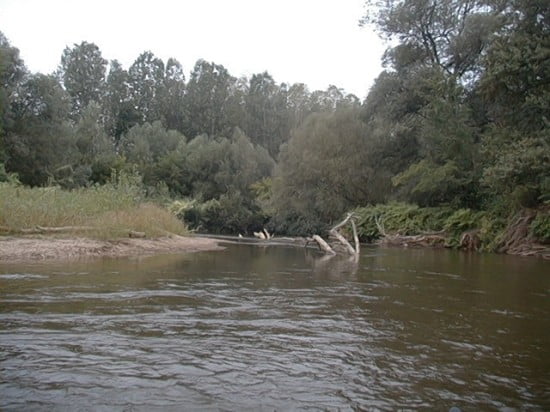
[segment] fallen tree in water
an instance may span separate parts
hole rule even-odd
[[[314,235],[307,239],[307,241],[312,241],[317,243],[320,249],[328,255],[334,255],[344,253],[358,258],[360,253],[360,245],[354,215],[349,213],[344,220],[333,227],[329,231],[329,240],[333,240],[330,244],[318,235]],[[355,247],[354,248],[339,230],[349,223],[351,225]]]

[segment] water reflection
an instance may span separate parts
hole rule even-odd
[[[328,260],[308,249],[228,245],[226,251],[179,256],[174,255],[118,260],[109,259],[69,264],[0,265],[0,409],[74,409],[76,405],[91,409],[179,410],[184,409],[276,409],[429,409],[446,410],[455,405],[465,410],[510,408],[543,410],[549,408],[550,282],[546,274],[547,262],[498,256],[468,255],[445,251],[411,250],[365,248],[358,263],[339,256]]]

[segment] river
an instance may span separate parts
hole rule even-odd
[[[366,410],[427,409],[446,411],[455,406],[463,410],[550,410],[550,262],[537,259],[463,253],[443,250],[364,248],[358,264],[341,257],[324,260],[315,251],[279,246],[228,245],[225,251],[122,259],[105,259],[67,263],[41,263],[10,265],[0,263],[0,410],[145,410]]]

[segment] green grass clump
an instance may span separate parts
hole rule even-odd
[[[4,232],[18,233],[23,229],[39,227],[89,226],[94,229],[85,231],[87,236],[105,238],[128,236],[129,230],[144,232],[149,236],[160,236],[167,232],[182,234],[187,232],[185,225],[168,211],[156,205],[145,203],[139,186],[118,181],[113,183],[68,191],[57,187],[31,188],[12,183],[0,183],[0,225]]]

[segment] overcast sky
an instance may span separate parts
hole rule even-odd
[[[360,28],[357,24],[363,13],[363,0],[158,0],[150,1],[128,0],[0,0],[0,30],[19,51],[28,68],[34,72],[50,73],[58,66],[63,48],[85,40],[97,44],[106,60],[118,59],[127,69],[141,52],[149,50],[164,60],[173,56],[181,63],[187,76],[198,58],[224,65],[233,76],[249,75],[267,70],[278,83],[304,82],[311,90],[324,89],[333,84],[363,98],[381,70],[380,58],[385,46],[369,28]]]

